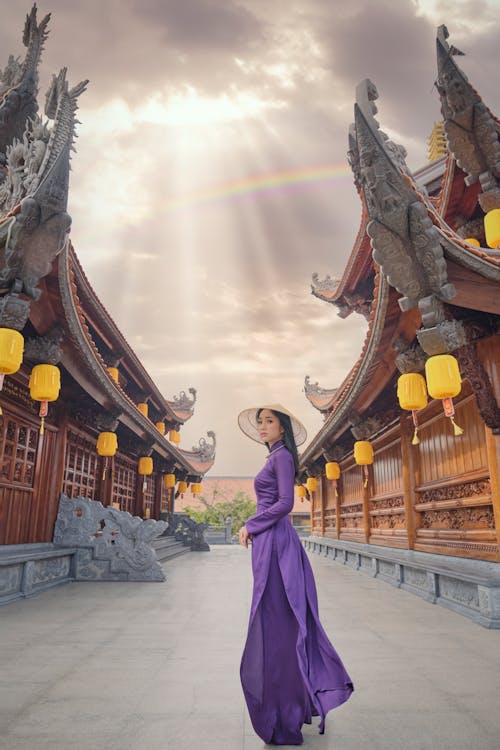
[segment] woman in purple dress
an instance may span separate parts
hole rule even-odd
[[[324,734],[325,718],[328,711],[347,701],[354,689],[353,683],[319,621],[316,588],[312,570],[308,558],[289,517],[294,504],[294,487],[298,466],[297,446],[306,440],[306,431],[302,424],[280,404],[244,410],[238,417],[239,426],[247,436],[266,445],[269,450],[265,465],[255,478],[257,511],[239,531],[239,542],[246,547],[252,540],[252,565],[254,584],[247,638],[241,661],[240,674],[244,694],[254,730],[265,743],[298,745],[303,743],[301,728],[304,722],[310,724],[312,716],[320,716],[319,732]]]

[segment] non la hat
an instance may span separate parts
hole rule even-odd
[[[243,433],[257,442],[265,444],[265,441],[261,439],[257,423],[257,412],[263,409],[267,409],[284,414],[290,417],[295,442],[298,447],[306,441],[307,433],[303,424],[288,410],[280,404],[271,404],[244,409],[238,416],[238,424]]]

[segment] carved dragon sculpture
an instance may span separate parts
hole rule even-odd
[[[70,90],[66,80],[66,69],[62,68],[58,76],[54,76],[47,95],[45,113],[53,122],[52,128],[38,116],[28,119],[22,140],[16,138],[7,149],[7,175],[0,189],[0,226],[0,257],[3,261],[0,273],[0,288],[7,289],[7,295],[0,300],[0,323],[22,330],[29,314],[29,301],[17,297],[21,293],[32,299],[38,299],[41,293],[37,288],[40,279],[49,272],[54,259],[64,247],[72,218],[66,213],[68,192],[70,152],[73,148],[78,97],[85,89],[88,81],[83,81]]]
[[[463,53],[452,45],[448,44],[447,39],[449,35],[446,26],[440,25],[437,34],[438,79],[435,84],[441,99],[441,109],[449,148],[459,166],[466,174],[465,182],[468,186],[480,181],[482,191],[477,198],[484,212],[500,207],[500,158],[499,125],[468,80],[466,76],[455,63],[454,57]]]
[[[19,59],[10,54],[6,67],[0,74],[0,163],[4,168],[5,164],[7,146],[12,143],[15,137],[20,138],[24,131],[27,119],[34,117],[38,109],[37,99],[38,87],[38,68],[44,44],[48,34],[47,27],[51,14],[46,15],[41,22],[37,25],[37,8],[35,4],[26,19],[23,36],[23,43],[27,50],[24,62],[20,63]],[[0,172],[0,181],[5,177],[5,171]]]

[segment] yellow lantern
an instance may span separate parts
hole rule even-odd
[[[300,497],[303,503],[303,500],[306,496],[306,488],[302,485],[298,485],[297,488],[297,492],[299,499]]]
[[[187,483],[184,481],[180,481],[178,484],[178,493],[182,496],[187,490]]]
[[[160,421],[155,423],[155,425],[160,434],[165,435],[166,430],[165,425],[166,424],[162,421]]]
[[[402,409],[411,411],[414,427],[414,433],[412,441],[412,445],[417,445],[420,441],[418,437],[418,420],[416,412],[427,405],[427,391],[425,378],[420,373],[408,373],[402,375],[398,378],[397,395],[399,403]]]
[[[475,238],[466,238],[464,241],[469,244],[473,246],[480,247],[480,242]]]
[[[102,432],[98,435],[97,446],[96,446],[98,455],[104,457],[111,457],[115,455],[117,450],[118,445],[117,440],[117,435],[112,432]]]
[[[2,390],[5,375],[9,375],[18,371],[21,365],[22,361],[24,346],[24,338],[19,332],[13,329],[5,328],[0,328],[0,390]],[[0,415],[3,413],[0,407]]]
[[[164,485],[165,489],[171,489],[175,487],[175,485],[176,479],[175,474],[165,474],[164,477]]]
[[[490,211],[484,216],[484,225],[487,245],[491,248],[500,248],[500,209],[497,208]]]
[[[328,480],[338,480],[340,476],[340,465],[336,462],[328,462],[325,464],[326,476]]]
[[[191,486],[191,491],[193,495],[200,494],[202,491],[202,484],[200,483],[192,483]]]
[[[137,404],[137,407],[140,412],[147,418],[148,418],[148,404],[144,402],[142,402]]]
[[[169,438],[171,442],[178,444],[180,443],[180,432],[176,430],[170,430],[169,433]]]
[[[454,356],[446,354],[432,356],[425,362],[425,368],[428,391],[432,398],[441,399],[445,415],[450,418],[454,431],[455,436],[463,435],[463,429],[456,425],[454,418],[455,411],[452,399],[460,393],[461,389],[461,377],[458,362]]]
[[[98,455],[105,458],[103,470],[102,478],[104,481],[106,474],[108,461],[108,457],[113,457],[116,453],[118,445],[117,440],[117,435],[112,432],[103,432],[99,434],[96,447]]]
[[[60,389],[60,372],[58,366],[47,364],[39,364],[34,367],[30,375],[29,384],[31,398],[36,401],[41,401],[40,406],[39,415],[41,419],[40,435],[44,435],[44,420],[48,412],[48,402],[54,401],[58,398]]]
[[[308,491],[311,492],[315,492],[317,489],[317,479],[313,477],[308,477],[306,481],[306,486]]]
[[[109,367],[107,368],[108,372],[115,383],[119,384],[119,372],[118,368],[114,367]]]
[[[373,464],[374,459],[373,448],[370,442],[366,441],[356,441],[354,444],[354,457],[356,464],[363,466],[364,486],[366,489],[368,482],[368,471],[367,466]]]
[[[145,476],[150,476],[153,472],[153,458],[148,456],[144,456],[139,458],[138,467],[138,474]]]
[[[147,481],[146,477],[151,475],[153,472],[153,461],[152,457],[148,456],[144,456],[139,458],[138,467],[138,474],[144,477],[142,489],[142,492],[145,492],[147,487]]]
[[[365,466],[373,464],[374,459],[373,448],[370,442],[366,441],[356,441],[354,444],[354,455],[355,461],[358,465]]]

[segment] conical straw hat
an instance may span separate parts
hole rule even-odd
[[[298,447],[306,441],[307,433],[303,424],[288,410],[280,404],[271,404],[246,409],[241,412],[238,417],[238,423],[241,430],[249,437],[259,443],[265,444],[265,442],[260,436],[257,424],[257,412],[261,409],[267,409],[284,414],[290,417],[295,442]]]

